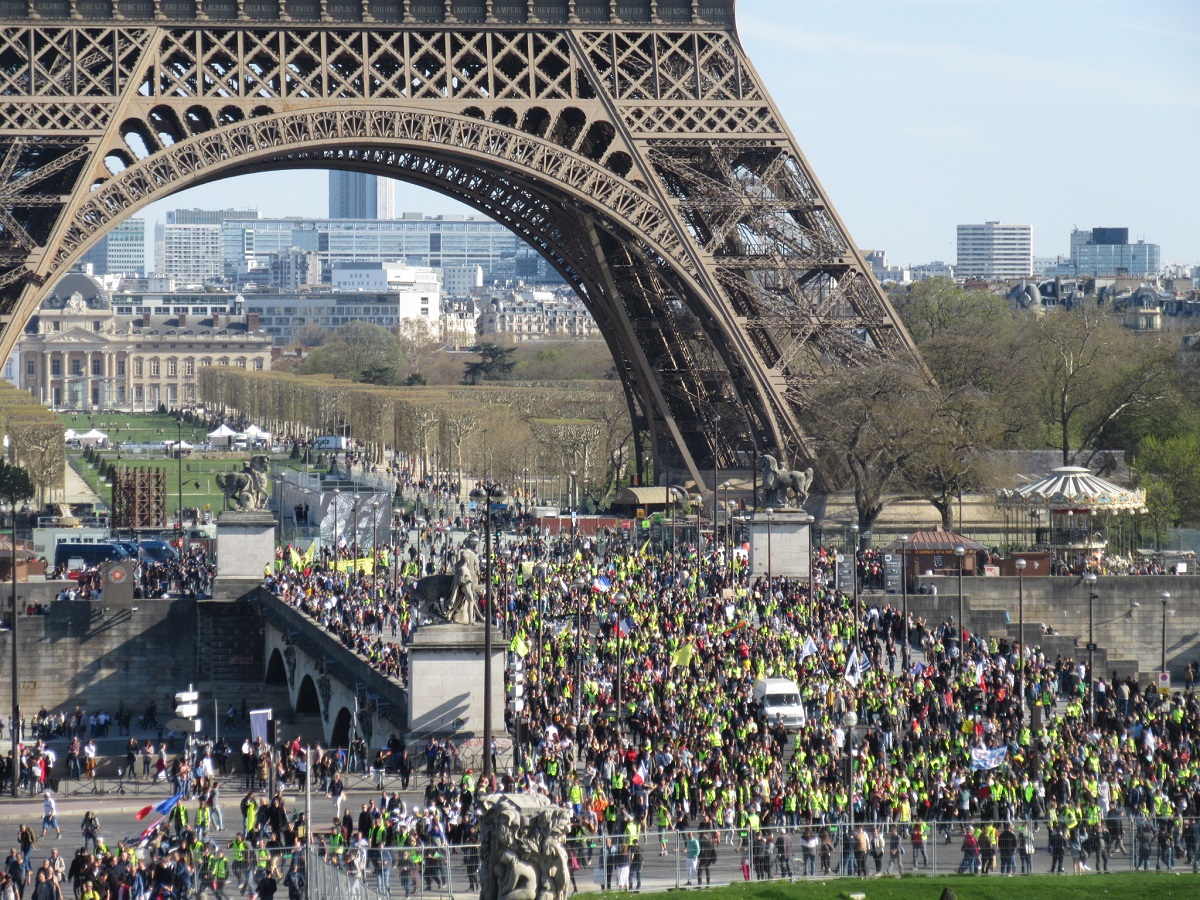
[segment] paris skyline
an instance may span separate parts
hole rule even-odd
[[[955,263],[955,226],[992,220],[1033,226],[1034,253],[1040,257],[1068,254],[1071,228],[1129,227],[1131,238],[1161,244],[1163,263],[1200,263],[1200,181],[1194,175],[1196,147],[1200,145],[1200,67],[1189,61],[1200,51],[1200,9],[1184,0],[1152,0],[1141,4],[1068,0],[1052,4],[958,0],[816,0],[783,4],[773,0],[739,0],[739,35],[805,155],[860,248],[885,250],[893,264],[909,265],[938,260]],[[325,216],[327,209],[327,176],[318,170],[243,176],[182,192],[140,212],[152,223],[176,207],[257,207],[265,216]],[[396,183],[396,210],[433,214],[471,212],[453,201],[415,186]]]

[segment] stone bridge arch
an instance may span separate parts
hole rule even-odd
[[[358,714],[358,727],[371,745],[382,744],[393,734],[403,735],[405,705],[394,697],[382,697],[358,680],[342,661],[333,660],[326,652],[323,641],[333,641],[328,637],[318,638],[306,628],[304,633],[286,630],[287,626],[269,618],[264,621],[263,678],[268,682],[282,673],[292,711],[299,714],[320,716],[323,741],[326,746],[345,746],[353,727],[355,709]],[[273,598],[262,603],[283,605]],[[331,647],[327,651],[334,653],[344,648]]]
[[[916,352],[739,46],[731,0],[522,0],[504,5],[460,0],[345,5],[278,0],[278,8],[196,0],[126,0],[102,13],[61,0],[29,0],[24,15],[0,12],[0,316],[7,317],[0,353],[4,353],[63,269],[114,222],[174,190],[233,174],[292,166],[352,169],[390,175],[441,191],[493,216],[524,237],[573,283],[601,326],[626,389],[641,468],[647,450],[662,464],[687,468],[699,485],[713,466],[746,465],[753,450],[770,448],[795,463],[807,456],[800,400],[807,384],[830,370]],[[709,424],[720,413],[721,433]]]

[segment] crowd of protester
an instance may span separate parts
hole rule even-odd
[[[686,837],[698,880],[716,848],[704,846],[703,834],[788,828],[807,866],[864,874],[928,843],[954,841],[967,871],[1026,872],[1034,833],[1058,870],[1066,857],[1079,872],[1088,853],[1107,867],[1108,852],[1131,851],[1136,864],[1169,867],[1200,857],[1200,711],[1190,675],[1184,690],[1163,698],[1154,688],[1097,672],[1092,695],[1085,664],[1001,639],[962,632],[954,621],[904,620],[888,595],[868,592],[882,582],[881,558],[873,550],[860,553],[856,566],[862,592],[857,622],[852,597],[834,587],[833,549],[816,549],[813,581],[752,579],[739,558],[702,557],[688,547],[659,553],[630,543],[558,540],[521,528],[507,533],[492,571],[497,621],[527,662],[527,706],[519,730],[509,711],[509,733],[518,738],[514,762],[468,796],[443,775],[430,796],[445,833],[461,834],[476,820],[478,795],[489,790],[541,792],[571,811],[573,834],[620,875],[641,835],[640,854],[665,831]],[[407,682],[406,644],[422,622],[395,584],[432,572],[450,573],[457,549],[446,527],[418,521],[411,546],[404,536],[380,560],[374,577],[336,569],[360,552],[342,546],[298,567],[284,563],[266,582],[278,595],[314,618],[388,674]],[[765,717],[751,694],[756,678],[789,677],[799,685],[808,720],[797,732]],[[782,839],[776,832],[746,865],[771,869]],[[857,760],[852,791],[847,788],[847,760],[853,748]],[[829,829],[854,817],[856,829]],[[852,653],[862,665],[848,678]],[[852,710],[860,724],[846,726]]]

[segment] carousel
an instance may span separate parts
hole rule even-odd
[[[1065,466],[1026,484],[998,492],[997,505],[1004,513],[1005,542],[1010,550],[1028,550],[1047,549],[1059,560],[1098,559],[1108,551],[1110,534],[1120,515],[1133,516],[1145,513],[1145,491],[1123,488],[1097,476],[1085,467]]]

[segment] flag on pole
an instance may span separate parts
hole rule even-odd
[[[151,825],[147,828],[136,838],[128,843],[132,846],[138,846],[149,840],[162,824],[167,817],[164,815],[159,818]]]
[[[310,543],[303,557],[304,562],[310,564],[315,561],[317,549],[316,546],[316,539]]]
[[[294,545],[289,545],[289,562],[293,569],[299,570],[303,568],[303,559],[297,551]]]
[[[607,593],[611,588],[611,582],[606,576],[598,576],[593,580],[592,587],[592,591],[598,593]]]
[[[846,681],[856,688],[860,684],[862,673],[862,668],[856,648],[853,648],[847,661],[844,676]]]
[[[695,648],[691,642],[687,642],[672,654],[671,668],[684,667],[689,665],[694,655]]]
[[[628,617],[618,622],[618,626],[621,636],[628,636],[636,627],[636,625],[632,619]]]
[[[1007,747],[1003,746],[995,749],[979,748],[972,748],[971,753],[971,769],[976,770],[988,770],[996,768],[1006,760]]]
[[[180,802],[184,795],[183,790],[172,797],[166,799],[155,805],[144,807],[136,813],[135,819],[140,822],[153,812],[163,816],[168,815],[175,806]]]
[[[810,634],[806,639],[804,644],[800,652],[799,660],[802,664],[808,657],[818,654],[818,648]]]

